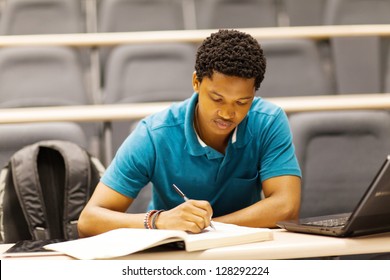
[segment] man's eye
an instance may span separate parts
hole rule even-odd
[[[237,101],[237,104],[241,106],[243,106],[247,104],[247,102],[245,102]]]

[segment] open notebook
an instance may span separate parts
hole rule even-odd
[[[78,259],[104,259],[118,257],[128,255],[143,250],[165,244],[176,242],[183,242],[186,251],[196,251],[219,247],[249,243],[270,240],[272,240],[273,235],[271,230],[264,228],[254,228],[244,227],[221,223],[213,222],[216,230],[209,228],[198,234],[191,234],[184,231],[174,230],[153,230],[122,228],[113,230],[96,236],[75,240],[51,244],[45,246],[43,248],[60,252]]]

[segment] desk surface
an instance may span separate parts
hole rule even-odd
[[[184,260],[209,259],[249,259],[290,259],[318,257],[378,253],[390,252],[390,233],[372,235],[363,237],[345,238],[338,238],[288,232],[284,230],[279,229],[274,231],[274,240],[249,244],[216,248],[202,251],[188,252],[181,250],[168,249],[164,247],[156,248],[150,250],[137,253],[120,258],[121,259],[148,260],[159,259],[163,260],[176,259]],[[29,257],[35,259],[71,259],[70,257],[64,256]],[[0,244],[0,253],[5,251],[12,244]]]
[[[12,35],[0,36],[0,47],[31,46],[61,46],[80,47],[103,46],[110,46],[124,44],[155,43],[180,42],[183,43],[198,43],[202,41],[212,33],[218,31],[215,29],[181,30],[157,31],[129,32],[95,33],[59,34],[19,35]],[[390,25],[332,25],[330,26],[304,26],[282,27],[250,28],[241,28],[240,30],[249,34],[258,39],[274,39],[297,38],[304,38],[316,40],[327,39],[331,37],[379,36],[390,36]]]
[[[139,119],[167,108],[173,102],[160,102],[158,103],[143,103],[121,104],[94,105],[76,106],[46,107],[24,108],[0,108],[0,124],[13,123],[47,122],[68,121],[85,122],[131,120]],[[337,95],[311,96],[292,97],[266,98],[265,99],[278,105],[284,109],[286,113],[332,110],[363,110],[368,109],[372,110],[379,109],[390,109],[390,94],[373,94]]]

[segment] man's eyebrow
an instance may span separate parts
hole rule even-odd
[[[213,94],[223,98],[224,97],[220,94],[212,90],[211,89],[210,94]]]
[[[212,90],[211,92],[210,90],[210,94],[213,94],[218,96],[219,97],[224,98],[224,96]],[[237,99],[240,100],[246,100],[251,99],[254,97],[252,96],[246,96],[248,97],[244,97]]]
[[[253,99],[253,96],[249,96],[247,97],[243,97],[237,100],[244,100]]]

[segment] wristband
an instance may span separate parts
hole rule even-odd
[[[154,214],[153,212],[153,216],[151,220],[151,228],[153,229],[157,229],[155,222],[156,222],[157,218],[161,212],[166,211],[164,210],[160,210],[156,211]]]
[[[144,225],[145,229],[152,229],[152,227],[150,221],[151,216],[157,212],[159,211],[155,210],[150,210],[145,214],[144,219]]]

